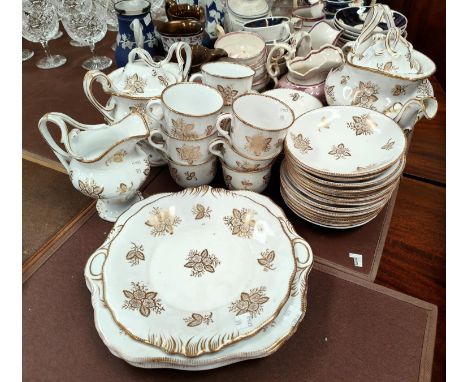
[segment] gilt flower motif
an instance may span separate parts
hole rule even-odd
[[[147,81],[141,77],[136,73],[130,76],[128,76],[125,80],[125,84],[124,91],[126,91],[131,94],[142,93],[144,93],[144,89],[147,84]]]
[[[192,317],[187,317],[183,319],[187,324],[188,327],[194,327],[203,324],[210,325],[208,324],[213,323],[213,319],[212,318],[213,314],[211,311],[209,314],[203,315],[198,313],[194,313],[190,316]]]
[[[161,303],[161,300],[156,298],[157,296],[157,292],[148,291],[144,285],[140,283],[135,283],[131,282],[132,290],[123,290],[123,294],[128,299],[124,300],[123,309],[135,310],[139,310],[139,312],[142,316],[147,317],[150,315],[151,311],[155,312],[155,314],[159,314],[165,310]]]
[[[224,217],[224,221],[227,226],[231,229],[232,234],[241,237],[247,238],[251,238],[253,233],[256,222],[253,218],[255,213],[252,211],[244,208],[241,210],[233,209],[232,216],[228,216]]]
[[[351,154],[348,148],[347,149],[343,143],[341,143],[337,146],[333,145],[330,152],[328,154],[335,156],[335,160],[336,158],[337,160],[342,158],[345,159],[345,157],[350,156],[351,156]]]
[[[217,85],[217,89],[221,94],[223,98],[225,107],[226,106],[228,106],[232,105],[233,100],[238,93],[238,90],[234,90],[232,86],[227,86],[223,87],[222,85]]]
[[[263,306],[270,298],[265,295],[266,289],[263,285],[262,287],[258,288],[251,289],[250,293],[242,292],[239,300],[232,302],[229,311],[235,312],[237,316],[244,314],[249,314],[251,318],[254,318],[262,312]]]
[[[205,272],[214,273],[217,266],[221,263],[217,257],[213,254],[209,254],[207,249],[204,249],[201,253],[198,251],[192,249],[186,259],[187,263],[183,266],[191,269],[191,276],[197,277],[201,277]]]
[[[355,91],[351,105],[355,106],[359,106],[367,108],[374,109],[373,104],[378,101],[377,95],[379,94],[379,90],[378,86],[370,81],[366,82],[360,81],[359,86]]]
[[[85,195],[89,197],[97,199],[102,197],[101,193],[102,194],[104,190],[104,187],[100,186],[97,185],[94,180],[88,180],[88,179],[84,181],[78,180],[79,191],[83,193]]]
[[[301,134],[296,135],[292,133],[291,132],[291,136],[294,143],[294,147],[299,150],[301,154],[307,154],[308,151],[313,149],[310,145],[310,139],[305,137]]]
[[[182,118],[176,119],[178,120],[171,119],[172,126],[171,131],[171,136],[172,134],[175,138],[185,140],[189,140],[198,138],[197,134],[193,132],[193,130],[195,126],[193,123],[186,123]]]
[[[132,246],[129,252],[127,253],[126,258],[129,263],[133,266],[138,265],[140,261],[144,261],[145,259],[143,246],[139,246],[136,244],[132,242]]]
[[[166,209],[162,210],[159,208],[154,207],[151,213],[152,216],[145,222],[146,225],[152,227],[151,234],[154,236],[162,236],[167,233],[172,235],[173,233],[174,227],[181,223],[180,217],[176,216],[172,213],[170,209]]]
[[[186,161],[191,166],[194,162],[199,160],[201,156],[200,146],[196,146],[186,145],[184,144],[182,147],[176,148],[177,154],[178,152],[179,157],[182,161]]]
[[[245,136],[246,142],[247,140],[246,146],[245,144],[246,149],[250,150],[256,156],[261,156],[262,154],[263,153],[268,152],[271,148],[270,144],[272,139],[273,138],[266,138],[261,134],[257,134],[253,136]]]
[[[376,127],[377,127],[377,123],[372,120],[369,115],[370,114],[363,114],[365,115],[357,116],[353,116],[353,122],[348,122],[347,125],[349,128],[355,131],[357,136],[360,135],[369,135],[373,134],[375,126]]]

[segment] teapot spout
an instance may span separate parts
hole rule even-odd
[[[406,134],[407,134],[413,130],[414,126],[418,121],[424,117],[428,119],[432,119],[436,115],[438,107],[437,101],[435,97],[429,96],[431,97],[418,98],[412,99],[408,101],[402,106],[397,115],[393,118],[395,122],[397,122]]]

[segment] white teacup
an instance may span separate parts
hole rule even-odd
[[[203,163],[196,165],[186,165],[177,163],[166,157],[167,160],[171,176],[178,185],[185,188],[190,187],[197,187],[202,185],[206,185],[212,182],[216,174],[217,166],[217,157],[212,157],[212,158]]]
[[[260,159],[271,159],[277,156],[281,152],[287,131],[294,121],[294,114],[290,107],[283,102],[273,97],[260,94],[252,94],[248,93],[238,97],[234,101],[232,107],[232,113],[227,113],[220,115],[216,123],[216,127],[219,133],[226,138],[233,147],[241,154],[248,157]],[[229,125],[224,123],[228,119],[230,123],[229,131],[224,130],[221,126]]]
[[[267,17],[254,20],[248,22],[243,24],[243,30],[250,32],[256,33],[262,37],[267,43],[269,42],[287,39],[294,30],[294,26],[292,21],[288,17],[280,16],[274,17]]]
[[[193,165],[201,164],[202,163],[213,157],[208,148],[209,144],[217,137],[216,131],[209,136],[202,138],[190,140],[181,140],[170,135],[162,129],[157,129],[152,131],[148,139],[148,143],[157,150],[167,155],[172,160],[180,164]],[[155,143],[153,137],[161,137]]]
[[[150,101],[147,105],[147,113],[155,119],[159,121],[165,118],[167,132],[174,137],[185,140],[193,140],[209,136],[213,133],[216,120],[223,106],[223,98],[218,91],[206,85],[190,82],[184,82],[171,85],[165,88],[161,95],[161,98]]]
[[[201,80],[204,84],[212,87],[218,90],[221,94],[224,100],[224,106],[228,106],[232,105],[233,99],[237,96],[244,94],[251,90],[255,71],[248,66],[240,64],[228,62],[210,62],[201,66],[201,72],[193,74],[190,78],[190,81],[194,81]]]
[[[226,163],[222,162],[223,176],[226,185],[228,189],[233,190],[247,190],[256,192],[260,193],[260,192],[264,191],[267,186],[270,179],[271,174],[271,170],[272,164],[263,169],[246,171],[242,171],[236,170],[228,166]]]
[[[209,151],[213,154],[221,158],[222,161],[235,170],[245,171],[262,169],[268,166],[273,162],[275,158],[267,159],[266,160],[250,158],[244,156],[237,152],[235,148],[229,143],[227,139],[223,137],[219,137],[210,142],[209,147]]]

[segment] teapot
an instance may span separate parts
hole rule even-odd
[[[150,169],[147,154],[136,144],[141,140],[146,140],[149,136],[149,129],[144,116],[137,112],[132,112],[113,124],[84,125],[64,114],[52,112],[44,115],[40,120],[38,126],[40,132],[65,168],[74,187],[88,197],[97,199],[96,208],[101,218],[107,221],[114,222],[126,210],[135,203],[143,199],[142,195],[138,190],[149,175]],[[48,127],[49,122],[58,126],[61,132],[61,141],[64,146],[65,150],[60,147],[51,135]],[[69,133],[67,125],[74,127]]]
[[[432,87],[428,79],[436,70],[435,63],[423,54],[413,49],[412,45],[402,36],[399,29],[395,27],[393,18],[389,6],[378,4],[371,8],[363,26],[362,33],[355,42],[350,42],[343,47],[345,58],[345,64],[331,71],[326,79],[325,86],[326,99],[329,105],[351,105],[364,107],[383,113],[396,121],[407,135],[413,128],[415,123],[423,117],[428,118],[433,118],[437,110],[437,104]],[[378,24],[384,16],[389,27],[387,33],[376,32]]]
[[[112,72],[108,75],[96,70],[87,72],[83,81],[84,93],[93,106],[101,113],[108,122],[113,122],[120,119],[131,111],[137,111],[143,113],[151,131],[158,127],[159,123],[146,114],[146,106],[149,101],[160,97],[161,93],[168,85],[178,82],[186,81],[191,64],[191,49],[187,43],[179,42],[171,46],[167,57],[159,62],[154,62],[148,52],[140,48],[135,48],[129,53],[127,65]],[[140,144],[150,156],[150,165],[159,166],[166,163],[158,152],[151,148],[145,141]],[[105,106],[98,101],[93,93],[93,85],[96,81],[101,84],[103,91],[110,96]],[[170,62],[175,51],[178,63]],[[181,56],[183,52],[185,59]]]
[[[331,70],[340,66],[344,63],[344,58],[343,53],[340,48],[327,44],[323,45],[320,49],[312,50],[304,57],[294,57],[296,50],[289,45],[280,43],[276,45],[270,52],[267,61],[268,63],[267,68],[268,72],[275,82],[275,87],[286,88],[303,91],[317,97],[323,102],[325,98],[324,90],[325,80],[328,74]],[[278,80],[278,75],[279,71],[278,66],[271,65],[273,55],[278,49],[283,49],[286,53],[285,57],[287,73]]]

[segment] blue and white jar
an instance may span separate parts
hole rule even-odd
[[[156,55],[157,41],[155,31],[150,12],[151,4],[146,0],[124,0],[116,3],[115,8],[118,18],[118,25],[117,44],[115,52],[116,58],[116,64],[118,68],[126,65],[128,61],[128,55],[132,49],[138,47],[146,50],[152,57]]]

